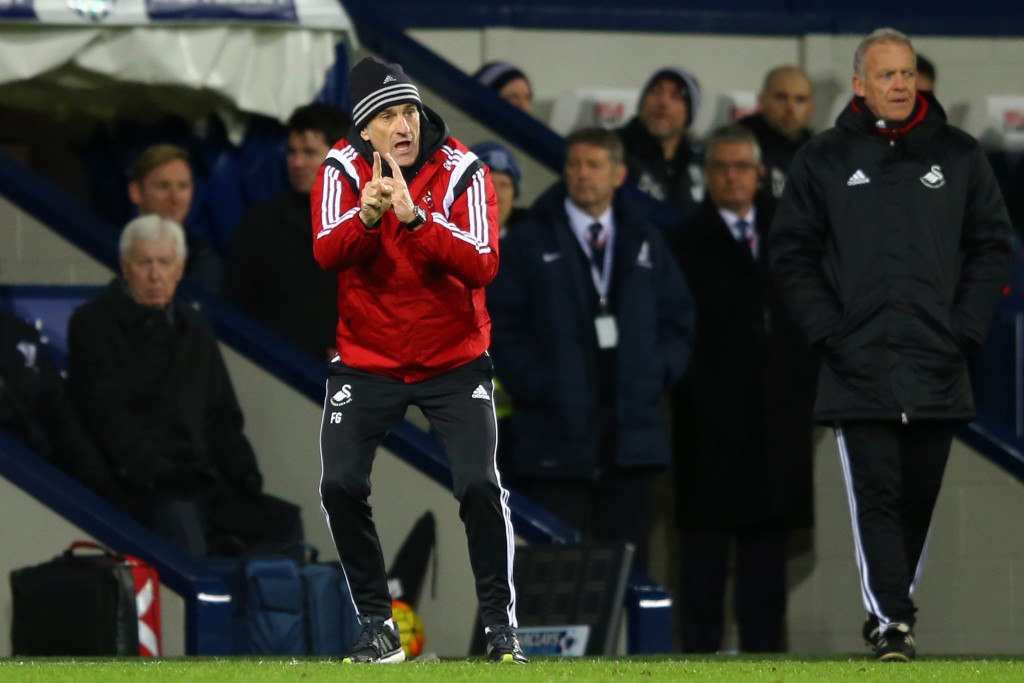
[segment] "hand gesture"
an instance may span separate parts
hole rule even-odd
[[[382,180],[389,185],[390,191],[391,207],[401,223],[407,223],[413,220],[414,216],[413,211],[414,205],[400,168],[389,152],[386,157],[393,176]]]
[[[392,186],[387,181],[392,180],[381,178],[381,160],[378,152],[373,153],[373,174],[371,180],[363,186],[360,200],[361,206],[359,214],[361,220],[368,227],[374,226],[378,223],[385,211],[391,207],[392,201]]]

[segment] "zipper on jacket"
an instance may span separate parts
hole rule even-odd
[[[900,420],[903,425],[907,425],[909,421],[909,420],[908,416],[906,412],[901,412],[900,419]]]

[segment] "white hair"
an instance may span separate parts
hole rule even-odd
[[[878,44],[893,44],[907,47],[912,53],[916,54],[910,40],[907,35],[893,28],[878,28],[863,39],[856,49],[854,57],[854,73],[861,78],[866,78],[864,71],[864,59],[869,48]]]
[[[151,243],[160,241],[168,237],[173,238],[177,254],[182,258],[187,257],[187,249],[184,230],[177,222],[160,216],[156,214],[145,214],[130,221],[124,228],[120,236],[119,251],[122,256],[126,255],[131,249],[133,243],[136,239]]]

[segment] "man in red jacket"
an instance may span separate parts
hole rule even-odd
[[[311,195],[315,256],[320,266],[338,274],[337,355],[330,364],[321,433],[322,475],[320,489],[323,506],[364,630],[345,662],[398,662],[405,659],[393,620],[384,564],[369,502],[369,477],[376,448],[390,428],[403,419],[409,404],[418,406],[431,423],[449,456],[454,492],[466,530],[490,661],[526,663],[515,633],[515,593],[511,578],[514,543],[507,498],[495,464],[496,436],[491,360],[487,353],[491,324],[485,306],[484,287],[493,279],[498,267],[497,200],[487,169],[462,143],[449,135],[442,118],[422,104],[417,88],[399,66],[368,57],[354,67],[349,78],[354,121],[349,135],[329,151]]]

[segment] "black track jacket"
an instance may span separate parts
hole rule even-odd
[[[945,113],[931,95],[921,95],[909,123],[889,137],[880,131],[862,99],[856,97],[838,118],[835,127],[815,137],[796,154],[770,236],[771,267],[780,292],[803,333],[822,353],[814,418],[824,422],[854,419],[972,419],[974,412],[966,355],[982,343],[1012,262],[1011,227],[993,172],[976,140],[946,123]]]

